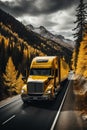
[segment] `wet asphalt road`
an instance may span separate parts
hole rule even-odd
[[[9,104],[4,107],[0,109],[0,130],[14,130],[14,129],[16,130],[21,129],[26,130],[24,129],[29,130],[50,130],[51,127],[57,112],[60,106],[66,90],[67,88],[68,81],[64,81],[64,83],[62,83],[62,88],[60,92],[59,92],[55,101],[53,102],[45,102],[45,101],[29,103],[30,104],[23,104],[22,100],[21,99],[21,98],[18,100]]]
[[[70,82],[70,86],[69,89],[67,93],[66,99],[61,110],[59,117],[59,119],[57,119],[57,122],[55,126],[54,130],[87,130],[87,127],[84,127],[82,119],[80,115],[79,116],[79,111],[77,111],[76,106],[76,98],[73,91],[73,85],[74,81],[73,80]],[[84,123],[86,123],[85,121]]]

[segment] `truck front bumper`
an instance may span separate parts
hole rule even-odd
[[[52,96],[51,95],[47,95],[37,96],[30,96],[26,94],[22,94],[21,97],[23,101],[33,101],[46,100],[52,100]]]

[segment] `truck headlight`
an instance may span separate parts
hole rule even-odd
[[[48,90],[47,90],[46,94],[51,94],[52,93],[51,90],[52,89]]]
[[[21,93],[24,93],[25,92],[23,88],[21,91]]]
[[[22,88],[21,93],[24,94],[22,93],[27,93],[27,85],[24,85]]]

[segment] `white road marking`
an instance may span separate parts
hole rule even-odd
[[[6,124],[7,122],[13,119],[16,115],[14,115],[12,116],[2,123],[2,125]]]
[[[54,128],[58,119],[63,105],[67,94],[69,88],[70,82],[69,82],[66,92],[64,96],[61,104],[56,115],[52,125],[50,129],[50,130],[54,130]]]

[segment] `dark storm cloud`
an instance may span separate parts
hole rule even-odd
[[[77,4],[78,0],[16,0],[12,2],[5,1],[7,2],[4,2],[0,1],[0,7],[10,13],[18,17],[19,16],[26,15],[24,14],[28,15],[27,14],[31,15],[35,15],[48,14],[56,12],[56,11],[66,9],[71,7],[72,5]]]
[[[33,7],[34,7],[32,3],[33,3],[33,0],[31,1],[24,0],[16,1],[17,0],[10,2],[7,1],[5,2],[0,1],[0,7],[5,10],[5,11],[10,13],[16,16],[21,16],[26,14],[29,13],[31,14],[32,10],[34,10]]]
[[[25,24],[25,25],[30,24],[37,26],[44,26],[49,30],[50,30],[55,33],[60,35],[60,34],[65,36],[65,37],[73,39],[72,34],[72,28],[74,28],[75,15],[76,11],[76,7],[79,3],[80,0],[6,0],[0,0],[0,8],[17,18],[18,20]],[[84,2],[87,2],[87,0],[84,0]]]

